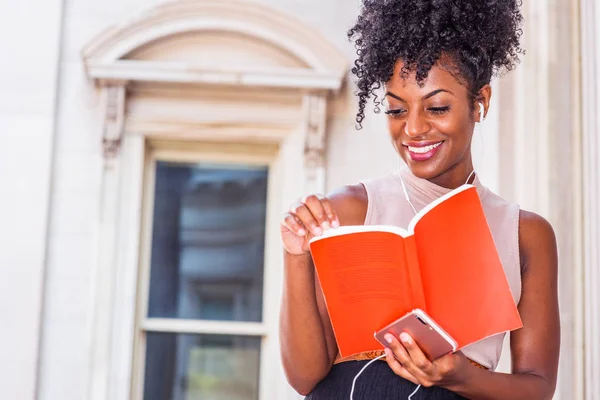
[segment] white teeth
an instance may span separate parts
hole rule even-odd
[[[416,147],[408,146],[409,151],[414,153],[423,154],[424,154],[436,148],[437,147],[442,144],[442,142],[438,142],[438,143],[432,145],[421,147]]]

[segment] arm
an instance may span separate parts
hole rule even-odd
[[[306,395],[313,389],[315,385],[327,375],[333,363],[335,355],[333,351],[330,335],[323,323],[315,294],[316,293],[315,276],[312,263],[309,255],[293,255],[284,253],[284,286],[280,316],[280,346],[284,370],[291,386],[302,395]]]
[[[317,226],[327,229],[337,219],[340,225],[363,225],[367,204],[366,193],[362,185],[344,187],[327,198],[316,196],[309,196],[291,209],[282,222],[282,238],[284,246],[284,287],[280,315],[280,345],[284,370],[291,386],[302,395],[308,394],[329,372],[337,354],[337,346],[324,301],[308,248],[308,242],[312,236],[320,234]]]
[[[453,388],[457,393],[478,399],[551,399],[555,392],[560,343],[560,326],[557,287],[558,266],[556,242],[553,230],[549,223],[535,214],[522,211],[520,221],[520,249],[522,268],[522,295],[519,305],[519,311],[524,324],[523,328],[511,333],[512,374],[499,374],[472,368],[466,386]]]
[[[387,361],[397,374],[425,386],[439,385],[470,399],[498,400],[503,399],[524,400],[551,399],[555,391],[560,343],[560,327],[557,288],[557,251],[554,233],[549,223],[537,215],[521,211],[520,226],[520,249],[522,272],[522,296],[518,308],[525,327],[511,333],[512,374],[497,373],[476,368],[469,363],[464,356],[456,354],[447,355],[434,362],[429,362],[420,350],[410,338],[402,344],[393,337],[395,355],[388,354]]]

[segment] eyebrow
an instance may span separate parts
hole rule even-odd
[[[438,94],[443,92],[448,93],[454,95],[454,93],[448,90],[442,89],[438,89],[429,93],[421,99],[426,100]],[[400,101],[405,102],[407,102],[399,96],[394,94],[394,93],[387,91],[385,95],[388,96],[392,97]]]

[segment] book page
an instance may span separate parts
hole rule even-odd
[[[362,232],[346,235],[336,236],[313,242],[311,246],[312,255],[340,352],[343,357],[360,352],[383,348],[373,337],[373,333],[415,308],[425,308],[418,266],[407,263],[407,245],[413,255],[409,259],[415,259],[416,250],[413,237],[406,239],[388,232]]]
[[[311,239],[311,242],[322,240],[334,236],[346,235],[351,234],[365,232],[387,232],[395,234],[403,237],[407,237],[413,235],[404,229],[399,227],[388,225],[347,225],[345,226],[341,226],[337,228],[328,229],[320,236],[316,236]]]
[[[428,314],[457,341],[459,348],[492,335],[520,328],[522,324],[503,268],[480,201],[476,188],[472,187],[446,199],[421,217],[415,228],[415,238]]]

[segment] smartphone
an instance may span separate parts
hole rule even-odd
[[[432,361],[446,354],[456,351],[457,347],[456,341],[438,325],[423,311],[419,309],[415,309],[404,316],[375,333],[375,337],[384,347],[390,347],[384,337],[387,333],[392,333],[397,339],[404,332],[408,333],[414,339],[428,359]]]

